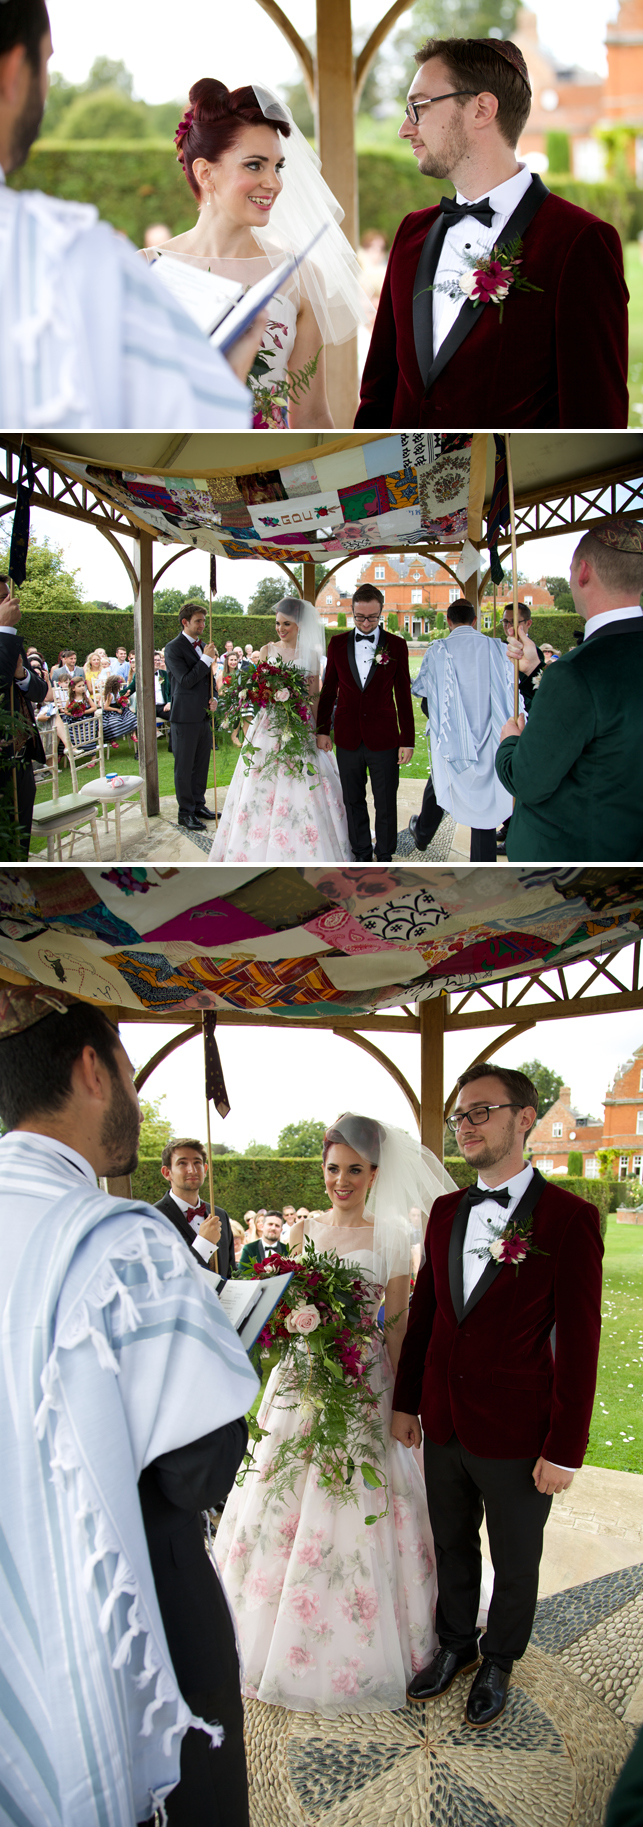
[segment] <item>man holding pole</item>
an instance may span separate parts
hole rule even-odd
[[[20,850],[23,857],[28,859],[34,801],[36,790],[32,763],[45,764],[45,755],[32,706],[41,704],[50,693],[49,684],[41,675],[28,667],[23,642],[17,631],[20,613],[19,601],[10,592],[8,578],[0,575],[0,708],[14,718],[13,734],[0,733],[0,790],[4,790],[12,774],[11,805],[20,834]]]
[[[217,1206],[212,1196],[209,1204],[201,1198],[201,1189],[208,1173],[209,1161],[202,1143],[195,1138],[172,1138],[163,1149],[161,1173],[169,1189],[156,1206],[176,1227],[193,1253],[200,1258],[206,1268],[216,1270],[225,1280],[233,1273],[235,1265],[234,1242],[227,1211]]]
[[[217,653],[213,641],[203,643],[206,615],[202,603],[187,601],[180,610],[181,633],[165,647],[165,660],[171,684],[171,706],[170,719],[175,788],[178,807],[178,824],[190,830],[202,831],[205,827],[204,821],[215,820],[217,814],[206,806],[205,797],[210,757],[213,744],[210,712],[216,709],[217,698],[212,679],[212,667]]]

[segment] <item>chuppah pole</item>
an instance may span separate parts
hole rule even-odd
[[[214,1216],[214,1189],[211,1138],[209,1098],[207,1092],[206,1032],[205,1011],[202,1011],[203,1042],[204,1050],[204,1063],[206,1074],[206,1116],[209,1192],[210,1213]],[[215,1246],[213,1253],[215,1269],[218,1273],[218,1250]]]
[[[218,823],[217,787],[216,750],[215,713],[211,710],[213,779],[214,791],[214,802],[215,818]],[[213,640],[212,623],[212,610],[213,584],[216,591],[216,556],[212,553],[210,561],[209,598],[209,641],[211,645]]]
[[[14,821],[16,829],[19,829],[19,818],[17,788],[17,772],[16,757],[17,753],[16,746],[15,730],[12,726],[12,740],[14,760],[14,764],[12,768],[13,790]],[[10,711],[13,727],[14,712],[14,684],[12,680],[10,691]],[[12,597],[14,588],[12,578],[8,577],[8,584],[9,596]]]
[[[421,1142],[433,1151],[439,1161],[443,1161],[444,1145],[444,1038],[447,1007],[446,997],[442,995],[419,1002],[418,1009],[420,1025],[421,1071]]]
[[[512,562],[513,608],[514,639],[518,640],[518,628],[519,624],[518,609],[517,552],[515,525],[515,507],[510,434],[506,433],[505,438],[507,476],[509,503]],[[513,715],[516,720],[519,715],[519,663],[517,658],[514,662],[514,702]]]

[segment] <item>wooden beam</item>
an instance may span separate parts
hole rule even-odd
[[[351,0],[317,0],[316,101],[316,139],[324,177],[344,211],[343,231],[354,249],[358,242],[358,200],[354,108]],[[357,336],[338,346],[328,346],[326,350],[327,391],[332,418],[336,427],[345,428],[354,424],[359,392],[358,381]]]
[[[539,1004],[511,1005],[495,1010],[473,1011],[462,1016],[452,1015],[446,1019],[446,1032],[457,1032],[472,1028],[499,1027],[513,1023],[517,1014],[524,1009],[525,1027],[544,1020],[560,1020],[574,1018],[580,1015],[615,1014],[643,1008],[643,988],[636,991],[623,991],[619,994],[575,998],[566,1003],[561,999]],[[519,1020],[518,1029],[524,1025]]]
[[[201,1034],[201,1024],[196,1025],[192,1025],[163,1045],[138,1072],[134,1080],[134,1084],[138,1094],[149,1078],[159,1065],[174,1051],[197,1035]]]
[[[153,588],[155,591],[161,578],[170,566],[187,553],[193,551],[193,547],[186,547],[184,548],[178,548],[173,554],[160,568],[153,576]]]
[[[258,0],[258,3],[276,25],[286,39],[298,60],[311,104],[314,108],[314,67],[311,51],[283,10],[276,0]]]
[[[444,1040],[447,997],[442,995],[419,1003],[421,1054],[421,1141],[433,1151],[439,1161],[443,1161],[444,1145]]]
[[[388,1056],[361,1035],[351,1031],[334,1027],[333,1033],[359,1047],[371,1057],[392,1077],[404,1094],[413,1112],[419,1130],[421,1128],[421,1116],[420,1101],[402,1072]]]
[[[408,10],[408,0],[395,0],[372,32],[355,61],[354,83],[355,105],[357,107],[365,80],[380,47],[401,15]]]
[[[134,607],[136,698],[139,768],[145,784],[145,795],[148,816],[158,816],[160,809],[154,675],[153,576],[153,537],[148,533],[141,533],[136,553],[137,591]]]

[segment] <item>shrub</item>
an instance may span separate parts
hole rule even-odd
[[[20,631],[26,645],[35,644],[42,653],[50,666],[56,662],[60,649],[72,644],[76,647],[81,665],[97,645],[105,645],[113,653],[117,645],[125,645],[129,653],[134,644],[134,621],[133,610],[110,612],[79,608],[77,612],[60,615],[46,611],[26,611],[21,618]],[[218,615],[212,612],[213,639],[220,652],[227,638],[242,646],[250,640],[257,649],[274,637],[274,616]],[[177,615],[154,614],[154,646],[161,649],[180,632]]]
[[[566,1191],[595,1205],[599,1213],[601,1236],[605,1237],[607,1226],[607,1218],[610,1207],[609,1202],[609,1189],[608,1184],[599,1180],[589,1180],[583,1177],[557,1176],[547,1175],[546,1178],[551,1185],[561,1190]]]
[[[553,130],[547,133],[545,149],[548,161],[548,177],[553,178],[556,174],[571,174],[571,163],[570,142],[568,134],[559,130]]]
[[[346,614],[343,610],[338,610],[337,617],[337,625],[338,629],[345,629],[347,626],[347,619]]]
[[[576,1177],[583,1177],[583,1159],[581,1151],[571,1151],[568,1155],[568,1164],[567,1162],[568,1175]]]
[[[313,1209],[327,1209],[328,1201],[324,1185],[321,1158],[299,1157],[281,1160],[274,1157],[214,1156],[213,1163],[215,1202],[227,1210],[230,1217],[241,1221],[246,1210],[274,1205],[277,1209],[288,1203]],[[164,1195],[165,1183],[161,1177],[159,1160],[141,1159],[132,1177],[133,1196],[155,1204]],[[208,1198],[207,1178],[203,1190],[204,1198]]]
[[[583,630],[584,626],[582,619],[577,613],[563,614],[556,610],[533,611],[530,633],[537,645],[541,646],[545,643],[549,643],[558,651],[562,653],[571,650],[575,645],[574,632]],[[495,638],[504,638],[499,617]],[[484,631],[493,639],[493,629]]]

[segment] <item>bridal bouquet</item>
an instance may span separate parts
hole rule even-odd
[[[311,1241],[307,1239],[302,1262],[273,1255],[241,1272],[246,1279],[268,1279],[292,1268],[293,1278],[257,1341],[258,1352],[280,1350],[279,1402],[298,1411],[302,1427],[281,1443],[263,1476],[278,1499],[294,1486],[299,1473],[314,1464],[320,1486],[328,1489],[339,1502],[357,1501],[356,1478],[358,1474],[369,1489],[385,1488],[385,1479],[376,1467],[385,1450],[377,1396],[369,1386],[369,1369],[381,1347],[381,1332],[373,1312],[373,1284],[366,1281],[358,1268],[330,1254],[317,1254]],[[266,1436],[254,1418],[249,1424],[253,1440]],[[380,1519],[374,1513],[364,1519],[371,1525]],[[241,1476],[253,1469],[251,1462]]]
[[[262,773],[267,777],[284,767],[290,775],[312,775],[311,787],[317,782],[317,770],[311,758],[312,719],[306,676],[302,669],[275,657],[258,663],[250,676],[237,671],[221,689],[216,716],[217,727],[225,726],[235,733],[242,729],[243,722],[261,710],[267,711],[270,733],[278,739],[276,749],[267,756],[250,742],[245,741],[241,751],[247,773],[257,757],[262,756]]]

